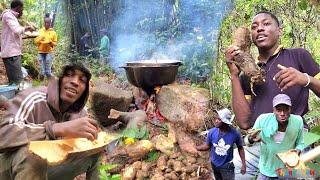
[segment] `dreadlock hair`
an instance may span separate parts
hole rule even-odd
[[[86,87],[85,91],[83,93],[79,99],[71,106],[69,110],[72,111],[78,111],[83,108],[84,105],[88,98],[89,90],[89,82],[92,76],[89,70],[81,63],[77,63],[74,63],[67,65],[64,66],[59,76],[59,87],[61,87],[62,80],[67,74],[68,76],[69,71],[73,71],[78,70],[84,73],[87,78]]]

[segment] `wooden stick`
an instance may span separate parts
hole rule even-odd
[[[318,146],[313,149],[309,151],[304,154],[301,155],[300,160],[303,162],[307,162],[312,160],[318,157],[319,155],[320,157],[320,146]]]

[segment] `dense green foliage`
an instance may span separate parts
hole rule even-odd
[[[132,42],[128,47],[135,50],[135,45],[141,43],[134,58],[138,59],[149,58],[156,53],[168,52],[175,55],[177,59],[181,60],[185,63],[180,69],[180,77],[190,79],[193,85],[210,88],[212,95],[218,104],[226,106],[230,105],[231,95],[229,73],[224,61],[224,52],[231,43],[231,37],[234,30],[238,27],[244,25],[250,27],[251,20],[255,13],[262,10],[267,10],[276,14],[282,23],[283,31],[281,42],[285,47],[302,47],[308,49],[319,64],[320,60],[320,36],[319,32],[320,28],[319,7],[315,6],[314,1],[302,0],[281,0],[277,1],[259,0],[251,0],[247,1],[241,0],[234,1],[234,8],[224,20],[221,26],[217,19],[225,16],[216,17],[219,10],[227,1],[190,1],[174,0],[144,1],[140,3],[131,0],[115,1],[85,1],[25,0],[24,15],[22,22],[27,21],[35,22],[40,28],[43,23],[41,18],[47,12],[58,10],[54,27],[58,34],[58,45],[55,50],[55,57],[54,66],[56,70],[67,62],[80,61],[87,62],[95,75],[105,75],[112,71],[110,67],[102,68],[97,59],[89,57],[82,57],[76,52],[80,36],[87,30],[93,31],[93,42],[98,43],[100,28],[109,27],[111,43],[116,41],[118,33],[138,34],[143,41]],[[28,68],[31,75],[36,76],[38,72],[37,53],[32,40],[24,40],[24,51],[23,64]],[[320,108],[318,98],[312,95],[310,103],[312,112],[307,115],[306,119],[312,119],[320,115],[316,109]],[[137,15],[133,17],[127,16],[126,11],[138,11]],[[8,6],[10,0],[4,0],[1,6]],[[252,53],[256,56],[258,51],[252,46]],[[114,48],[112,53],[114,56],[120,49]],[[146,3],[150,8],[138,8]],[[211,79],[206,77],[211,73]]]

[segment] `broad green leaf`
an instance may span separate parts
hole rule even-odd
[[[316,170],[318,172],[320,172],[320,165],[318,162],[317,164],[315,163],[307,162],[306,165],[310,168]]]
[[[310,132],[304,134],[304,138],[305,146],[309,146],[309,145],[314,143],[320,140],[320,135]]]
[[[318,125],[314,127],[310,130],[310,132],[320,135],[320,125]]]
[[[120,180],[121,178],[120,174],[114,174],[116,175],[111,175],[113,176],[109,179],[112,180]]]
[[[152,150],[152,151],[148,153],[147,158],[145,161],[148,162],[153,162],[157,160],[159,156],[160,155],[158,151],[154,150]]]

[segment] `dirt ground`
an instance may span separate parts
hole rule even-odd
[[[0,85],[2,85],[7,84],[8,80],[6,74],[6,72],[4,64],[2,59],[0,57]]]

